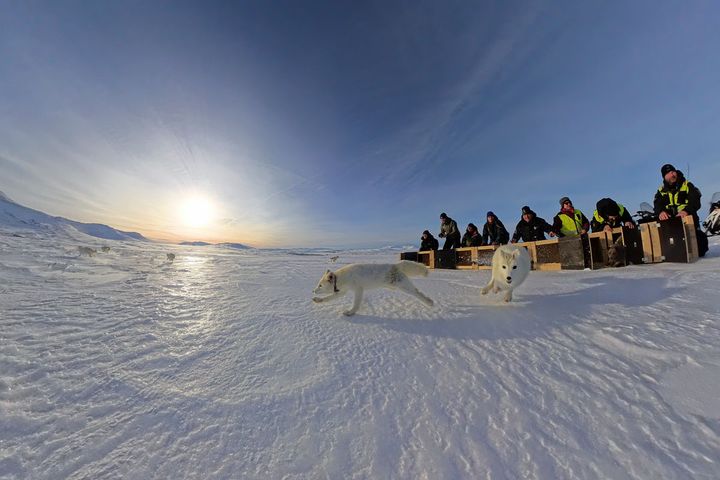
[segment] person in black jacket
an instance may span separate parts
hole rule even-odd
[[[597,202],[595,211],[591,221],[591,227],[593,232],[598,232],[604,230],[611,230],[615,228],[624,226],[631,229],[637,227],[628,210],[622,205],[609,198],[603,198]]]
[[[445,238],[446,240],[443,246],[443,250],[447,250],[461,247],[461,237],[456,221],[449,217],[443,212],[440,216],[441,223],[439,237],[441,238]]]
[[[487,220],[483,228],[482,243],[488,245],[500,245],[507,244],[509,240],[509,234],[503,224],[492,211],[488,211],[486,216]]]
[[[663,183],[656,193],[654,200],[654,212],[661,222],[673,217],[684,217],[689,215],[693,217],[695,224],[699,256],[704,256],[708,249],[708,238],[700,228],[700,221],[697,213],[701,207],[701,192],[691,182],[687,181],[682,172],[677,170],[670,164],[664,164],[660,171],[663,178]]]
[[[531,210],[527,205],[522,208],[522,217],[517,225],[511,241],[513,243],[517,243],[519,239],[525,242],[545,240],[545,233],[547,233],[554,238],[556,234],[551,225],[547,223],[544,219],[536,216],[535,212]]]
[[[463,247],[472,247],[479,246],[483,245],[482,238],[477,228],[473,223],[469,223],[467,227],[466,232],[463,236],[461,242]]]
[[[438,240],[426,229],[421,236],[421,242],[420,251],[438,250],[439,246]]]

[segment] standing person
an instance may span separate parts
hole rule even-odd
[[[440,216],[441,223],[439,237],[446,239],[442,250],[447,250],[461,247],[461,237],[456,222],[445,213],[443,212]]]
[[[466,232],[463,236],[461,242],[463,247],[469,247],[480,246],[483,244],[482,237],[479,232],[477,228],[473,223],[469,223],[467,227]]]
[[[426,229],[421,236],[421,242],[420,251],[437,250],[439,247],[439,243],[437,239]]]
[[[511,242],[516,243],[520,240],[527,242],[545,240],[545,233],[547,233],[552,237],[557,236],[552,226],[544,219],[536,216],[535,212],[528,206],[523,206],[521,213],[521,218],[516,227]]]
[[[483,244],[492,245],[500,245],[507,244],[509,240],[509,234],[503,224],[492,211],[488,211],[486,216],[487,220],[483,228],[482,240]]]
[[[615,228],[624,226],[631,229],[635,228],[636,225],[630,214],[621,203],[620,204],[609,198],[603,198],[597,202],[591,223],[592,231],[597,232],[604,230],[609,231]]]
[[[562,197],[559,201],[561,208],[560,212],[554,218],[553,229],[561,237],[570,237],[583,235],[587,233],[590,228],[589,221],[579,209],[575,209],[571,200],[567,197]]]
[[[693,217],[695,224],[699,256],[704,256],[708,249],[708,238],[700,228],[700,223],[697,213],[701,207],[701,191],[686,179],[681,171],[676,170],[672,164],[664,164],[661,169],[661,174],[663,178],[663,183],[656,193],[654,201],[654,211],[660,221],[665,221],[672,217],[684,217],[689,215]]]

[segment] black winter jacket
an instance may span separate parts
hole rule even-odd
[[[509,241],[509,234],[503,223],[495,216],[493,216],[494,220],[492,224],[486,222],[483,228],[482,240],[483,244],[493,245],[494,244],[507,244]]]
[[[426,240],[421,237],[421,242],[420,251],[438,250],[439,246],[439,242],[435,237],[430,234]]]
[[[554,231],[552,226],[543,219],[533,214],[531,219],[528,223],[523,219],[520,220],[517,225],[511,241],[516,242],[521,239],[526,242],[542,240],[545,240],[545,233],[549,233]]]

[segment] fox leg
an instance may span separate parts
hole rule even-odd
[[[433,300],[428,297],[418,290],[410,280],[406,277],[396,284],[396,287],[400,290],[408,294],[417,298],[426,305],[430,307],[434,305]]]
[[[351,309],[343,312],[343,314],[347,316],[351,316],[355,314],[359,308],[363,297],[363,289],[358,287],[355,291],[355,295],[353,305]]]
[[[511,289],[507,289],[504,298],[505,303],[506,302],[510,302],[512,299],[512,291]]]
[[[494,284],[494,278],[491,278],[491,279],[487,285],[481,289],[481,294],[484,295],[485,295],[493,288]]]

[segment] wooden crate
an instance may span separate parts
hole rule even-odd
[[[631,229],[623,226],[613,229],[612,234],[612,241],[615,242],[620,238],[622,243],[625,247],[626,251],[626,264],[639,264],[643,263],[644,252],[639,228],[633,228]]]
[[[683,218],[683,221],[687,243],[688,252],[688,256],[689,262],[693,262],[699,260],[699,251],[696,232],[696,227],[693,216],[687,216]]]
[[[419,262],[418,256],[418,252],[401,252],[400,255],[400,261],[405,260]]]
[[[668,262],[689,263],[696,261],[698,257],[697,239],[696,239],[694,223],[691,215],[683,219],[676,217],[660,222],[659,232],[660,234],[660,246],[664,261]]]
[[[608,250],[613,241],[613,236],[611,232],[602,231],[588,234],[590,257],[590,269],[599,269],[609,267],[609,259]]]
[[[455,249],[456,253],[456,268],[466,270],[477,270],[478,268],[477,259],[478,247],[464,247]]]
[[[691,215],[683,218],[674,217],[664,221],[641,224],[641,235],[645,263],[671,262],[684,263],[692,263],[698,259],[698,251],[694,220]]]
[[[526,248],[528,252],[531,259],[531,269],[536,271],[537,259],[537,255],[536,242],[521,242],[513,245],[523,248]]]
[[[494,253],[499,247],[495,245],[489,245],[485,246],[476,247],[476,263],[478,269],[483,270],[492,269],[492,260]]]
[[[429,268],[435,268],[435,253],[434,249],[429,251],[421,251],[417,252],[417,262],[422,263]]]
[[[662,250],[660,242],[660,223],[656,222],[648,222],[639,225],[643,254],[643,263],[658,263],[666,260],[662,254]]]
[[[559,270],[563,269],[580,270],[586,268],[586,251],[589,256],[589,250],[585,245],[586,241],[581,237],[567,237],[563,238],[547,240],[535,242],[535,270]]]
[[[455,269],[457,261],[457,255],[454,249],[448,250],[440,250],[434,251],[434,268],[439,269]]]

